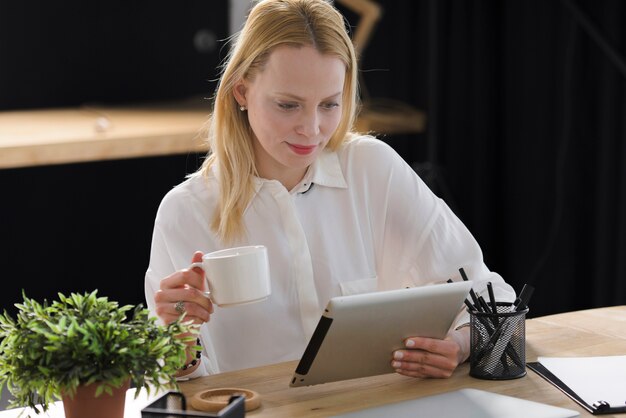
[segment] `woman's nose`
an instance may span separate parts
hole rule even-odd
[[[316,111],[312,111],[303,113],[303,114],[298,127],[296,130],[298,133],[307,137],[314,137],[318,135],[320,131],[319,122],[320,124],[319,117]]]

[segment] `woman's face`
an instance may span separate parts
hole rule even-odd
[[[234,93],[239,104],[246,106],[250,125],[254,134],[254,146],[257,169],[261,177],[279,180],[289,189],[293,188],[303,177],[308,167],[319,155],[326,145],[339,124],[341,117],[342,96],[346,69],[342,61],[337,57],[321,54],[312,47],[279,46],[271,53],[265,67],[251,80],[244,80],[237,84]]]

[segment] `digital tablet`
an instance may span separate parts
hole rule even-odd
[[[390,373],[394,371],[391,365],[393,351],[404,348],[404,340],[409,337],[420,336],[442,339],[446,336],[456,317],[464,306],[464,299],[468,296],[472,281],[464,281],[338,297],[332,298],[327,305],[295,371],[290,383],[291,387],[304,386],[368,376]]]
[[[405,418],[458,417],[505,418],[572,418],[577,417],[581,415],[576,411],[533,401],[472,388],[467,388],[384,405],[340,415],[333,416],[333,418],[378,418],[382,417]]]

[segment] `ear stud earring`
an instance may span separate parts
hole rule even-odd
[[[243,105],[242,104],[239,108],[239,110],[243,112],[244,111],[248,109]]]

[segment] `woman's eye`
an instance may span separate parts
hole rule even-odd
[[[324,103],[320,106],[323,106],[321,107],[328,110],[339,107],[339,104],[335,102],[327,102],[329,103]]]
[[[297,104],[291,103],[278,103],[279,108],[280,108],[284,110],[291,110],[296,108],[297,106]]]

